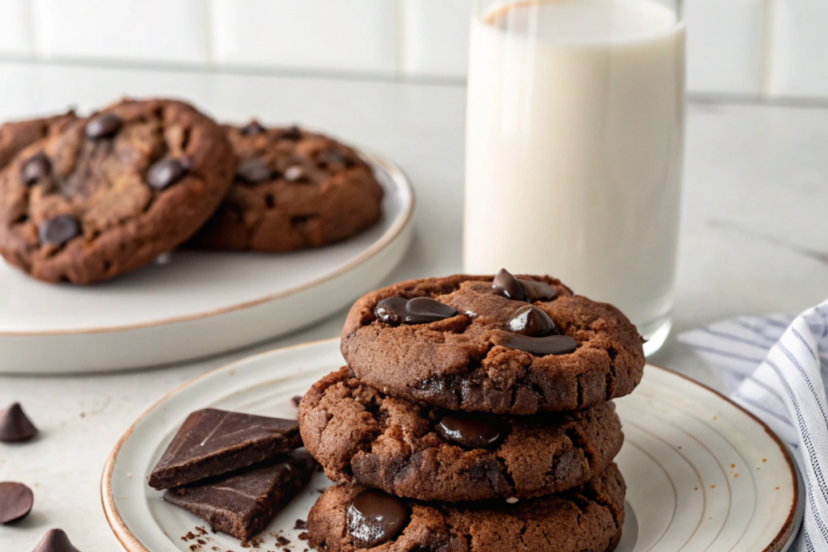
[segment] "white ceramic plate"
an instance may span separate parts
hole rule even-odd
[[[796,473],[788,453],[773,433],[756,418],[715,392],[668,370],[648,365],[643,382],[632,396],[617,401],[627,440],[617,460],[628,484],[627,519],[618,552],[736,551],[743,552],[778,552],[786,550],[802,516]],[[182,541],[182,536],[207,523],[161,500],[162,493],[148,487],[145,479],[190,411],[212,407],[280,417],[296,417],[290,398],[304,393],[315,380],[343,365],[338,340],[329,340],[268,352],[222,367],[197,379],[168,395],[144,414],[121,439],[108,460],[102,480],[103,505],[108,521],[119,540],[129,552],[189,551],[193,541]],[[313,481],[273,522],[263,534],[262,550],[277,549],[272,534],[281,531],[296,545],[299,531],[292,530],[296,519],[307,519],[307,513],[329,481],[320,473]],[[225,535],[208,533],[204,549],[237,550],[239,542]]]
[[[0,261],[0,373],[44,373],[106,371],[163,364],[209,355],[256,343],[311,324],[349,305],[359,296],[375,288],[400,261],[411,239],[414,195],[410,182],[398,166],[378,154],[362,152],[385,190],[381,222],[360,235],[328,247],[285,254],[185,251],[173,251],[167,264],[155,264],[107,283],[86,287],[40,283]]]

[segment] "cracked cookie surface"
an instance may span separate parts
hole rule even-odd
[[[513,552],[517,550],[528,552],[609,552],[617,546],[623,529],[625,485],[616,465],[612,464],[607,470],[583,486],[564,493],[509,504],[502,500],[452,505],[403,500],[407,515],[398,534],[381,544],[373,546],[358,542],[353,536],[349,519],[349,509],[352,502],[365,488],[360,486],[337,485],[328,489],[311,509],[308,519],[309,542],[315,549],[330,552],[422,552]]]
[[[526,498],[557,493],[582,484],[604,471],[621,448],[623,441],[620,422],[613,403],[603,403],[586,410],[565,414],[544,413],[529,417],[504,417],[489,421],[502,429],[502,436],[489,446],[471,445],[456,442],[439,431],[444,415],[453,417],[455,413],[384,395],[357,380],[344,367],[319,381],[304,395],[299,412],[300,429],[305,446],[323,466],[329,478],[337,482],[352,481],[402,497],[453,502],[515,497]]]
[[[640,381],[645,363],[641,339],[634,325],[615,307],[575,295],[558,280],[547,276],[518,276],[525,279],[548,284],[558,293],[555,298],[531,303],[548,314],[560,334],[573,338],[578,347],[572,353],[539,355],[505,346],[515,334],[509,331],[508,322],[516,310],[529,303],[504,297],[492,288],[493,276],[456,276],[406,281],[370,293],[358,300],[349,312],[341,337],[341,350],[350,367],[359,379],[387,394],[452,410],[480,411],[502,414],[529,415],[544,411],[568,411],[586,408],[630,393]],[[392,325],[381,321],[375,313],[378,303],[389,297],[415,298],[427,297],[457,309],[457,315],[429,323]]]
[[[265,128],[254,121],[243,127],[226,126],[225,130],[240,161],[232,188],[216,213],[191,242],[192,246],[216,249],[280,252],[312,247],[319,247],[346,239],[374,225],[379,219],[383,192],[370,167],[350,148],[328,137],[294,127],[278,128]]]
[[[186,240],[212,215],[230,185],[237,159],[219,125],[187,104],[170,100],[123,101],[87,118],[77,118],[20,151],[0,173],[0,252],[8,262],[44,281],[89,284],[137,269]]]

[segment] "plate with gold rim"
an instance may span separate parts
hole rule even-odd
[[[797,473],[786,447],[766,425],[743,409],[716,392],[670,370],[648,365],[642,382],[633,394],[615,401],[624,426],[625,443],[616,460],[627,482],[627,517],[618,552],[736,551],[745,552],[783,552],[788,549],[801,521],[803,508]],[[296,409],[290,398],[304,393],[318,379],[344,364],[336,338],[268,352],[235,362],[193,380],[162,399],[139,418],[116,445],[107,462],[102,479],[102,501],[107,520],[119,540],[128,552],[192,552],[192,546],[208,551],[238,549],[239,542],[223,534],[210,532],[200,537],[206,544],[186,538],[207,523],[163,501],[161,493],[148,487],[145,479],[188,414],[196,409],[211,407],[279,417],[296,417]],[[275,549],[277,535],[288,538],[296,550],[306,548],[294,526],[297,519],[304,520],[322,490],[332,483],[321,473],[316,474],[310,484],[279,514],[262,534],[262,549]]]

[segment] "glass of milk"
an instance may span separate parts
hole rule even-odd
[[[647,340],[647,353],[658,350],[669,332],[675,273],[683,151],[685,76],[685,29],[679,0],[478,0],[472,23],[467,112],[464,242],[464,267],[467,273],[492,274],[504,267],[512,273],[549,274],[560,278],[577,293],[616,305],[633,321]]]

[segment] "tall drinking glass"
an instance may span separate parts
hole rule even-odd
[[[659,348],[669,332],[675,273],[683,149],[685,77],[685,31],[680,0],[477,0],[472,24],[467,111],[464,264],[468,273],[494,273],[502,267],[512,272],[558,276],[578,293],[617,305],[635,323],[648,342],[647,353]]]

